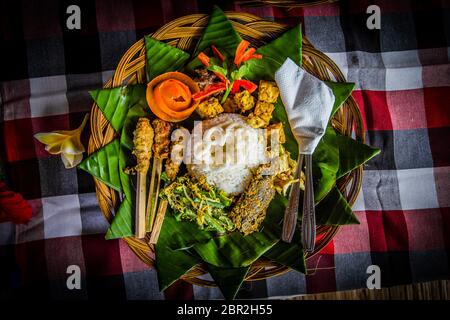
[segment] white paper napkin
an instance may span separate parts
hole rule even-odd
[[[290,59],[288,57],[281,67],[275,72],[275,80],[280,91],[280,95],[286,110],[290,125],[293,133],[299,145],[299,152],[302,154],[312,154],[325,132],[335,100],[333,92],[323,81],[306,72]]]

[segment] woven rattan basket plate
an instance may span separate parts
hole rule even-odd
[[[192,52],[196,43],[208,21],[208,15],[196,14],[179,18],[167,24],[150,36],[156,39],[166,42],[188,52]],[[227,12],[226,14],[239,34],[255,47],[261,46],[275,38],[287,30],[288,26],[265,20],[253,15],[233,12]],[[115,87],[127,84],[145,82],[145,57],[144,42],[142,38],[128,49],[120,61],[115,71],[113,78],[105,84],[105,88]],[[334,62],[325,55],[313,47],[307,39],[303,36],[303,68],[315,76],[324,80],[331,80],[341,82],[345,81],[341,72]],[[364,132],[360,112],[355,100],[351,96],[332,120],[333,127],[341,134],[350,136],[353,130],[357,140],[364,141]],[[114,131],[105,118],[95,103],[91,112],[91,133],[88,150],[89,155],[114,139]],[[120,201],[117,192],[107,186],[95,178],[96,193],[100,207],[107,220],[112,222],[114,209],[118,207]],[[282,274],[290,269],[265,259],[259,259],[251,267],[245,281],[252,281],[259,280]],[[352,206],[360,190],[362,181],[362,166],[337,181],[337,185],[348,201]],[[141,240],[130,237],[123,239],[138,257],[151,268],[154,264],[155,256],[153,247],[148,245],[146,239]],[[338,231],[338,227],[317,226],[316,250],[306,256],[306,260],[316,254],[329,243]],[[207,272],[200,264],[181,278],[196,285],[214,286],[213,282],[204,280],[199,277]]]

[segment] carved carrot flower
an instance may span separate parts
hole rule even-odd
[[[87,122],[89,114],[86,114],[81,125],[77,129],[68,131],[64,130],[59,130],[51,132],[44,132],[35,134],[34,136],[37,140],[46,145],[45,150],[51,154],[61,154],[61,158],[66,169],[72,168],[79,164],[82,160],[85,149],[80,140],[81,134]]]

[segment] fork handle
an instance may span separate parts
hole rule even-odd
[[[312,155],[305,155],[306,161],[306,176],[304,197],[303,204],[302,231],[301,233],[302,237],[302,243],[303,247],[306,252],[312,252],[315,246],[316,230],[316,223],[314,201],[313,176],[312,178]]]

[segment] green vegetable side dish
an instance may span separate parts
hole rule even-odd
[[[305,272],[304,254],[300,242],[300,233],[296,232],[293,243],[288,244],[280,240],[282,221],[287,202],[286,197],[277,194],[270,204],[263,225],[259,231],[246,236],[237,231],[225,214],[232,200],[217,190],[192,190],[187,188],[190,182],[179,176],[171,189],[166,189],[162,194],[178,212],[169,208],[164,220],[159,240],[155,248],[158,277],[160,289],[164,290],[197,265],[202,264],[211,275],[227,300],[235,297],[253,262],[262,257],[301,272]],[[80,167],[124,196],[106,235],[107,239],[130,237],[134,235],[134,220],[135,192],[131,178],[121,172],[132,158],[130,142],[137,119],[143,116],[154,118],[146,103],[144,83],[115,88],[94,90],[91,95],[117,134],[117,138],[92,154],[81,163]],[[336,181],[378,154],[379,150],[340,134],[329,125],[325,135],[313,155],[313,170],[317,203],[316,208],[317,222],[322,225],[338,225],[359,223],[347,201],[336,185]],[[188,72],[197,62],[197,54],[213,45],[230,57],[242,40],[226,16],[219,8],[215,6],[209,21],[192,55],[149,37],[145,37],[146,63],[146,73],[148,81],[162,73],[170,71]],[[246,61],[240,73],[233,76],[253,81],[273,80],[274,73],[288,57],[301,66],[302,34],[299,24],[255,51],[264,58]],[[284,123],[286,136],[285,147],[295,160],[298,145],[289,129],[286,113],[280,99],[277,100],[272,121]],[[336,97],[333,113],[337,111],[353,90],[355,84],[328,82]],[[210,211],[201,212],[207,202]],[[154,52],[164,52],[163,58]],[[162,175],[163,181],[168,184],[167,178]]]
[[[185,176],[181,176],[169,185],[165,187],[160,196],[168,201],[169,205],[174,209],[174,214],[177,220],[186,220],[196,222],[199,227],[207,231],[214,231],[220,234],[233,231],[235,227],[233,222],[229,219],[225,209],[231,205],[232,201],[224,192],[206,183],[206,181],[196,181],[192,178]]]

